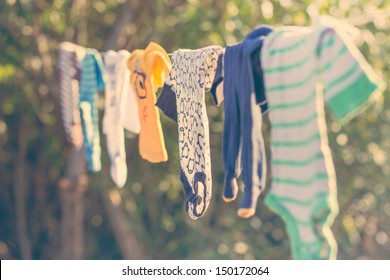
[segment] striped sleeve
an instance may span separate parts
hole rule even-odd
[[[349,35],[341,29],[329,28],[325,28],[321,34],[317,51],[319,58],[319,71],[324,87],[324,98],[327,106],[338,120],[345,120],[355,116],[365,104],[383,91],[385,87],[385,83],[377,76],[353,42]]]
[[[94,51],[94,55],[96,71],[97,85],[98,89],[100,90],[104,90],[105,88],[105,83],[106,77],[105,68],[103,60],[99,52],[95,50]]]

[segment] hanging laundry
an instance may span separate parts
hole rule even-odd
[[[155,43],[150,43],[145,50],[135,50],[131,55],[128,61],[128,66],[131,72],[131,85],[133,90],[136,94],[139,110],[139,116],[141,127],[139,138],[139,152],[142,158],[153,163],[165,162],[168,158],[158,110],[155,106],[157,89],[163,86],[164,81],[171,68],[171,62],[166,52],[162,47]]]
[[[218,56],[224,50],[220,47],[216,46],[209,47],[197,50],[179,50],[174,52],[172,56],[173,67],[165,83],[164,90],[170,90],[176,97],[179,140],[179,148],[181,171],[180,178],[184,186],[186,197],[186,209],[189,215],[193,219],[197,219],[204,214],[209,204],[212,193],[212,181],[210,159],[209,134],[209,129],[205,101],[205,92],[210,90],[216,72]]]
[[[335,171],[328,142],[324,108],[324,102],[336,118],[340,120],[353,116],[369,101],[384,89],[384,84],[375,74],[353,43],[346,25],[330,17],[321,17],[313,27],[280,27],[265,39],[261,54],[261,62],[264,72],[266,95],[270,109],[272,160],[272,186],[265,200],[266,205],[283,218],[290,240],[293,259],[335,259],[337,252],[337,245],[330,228],[338,212],[336,181]]]
[[[80,95],[79,105],[81,114],[82,126],[84,141],[85,156],[89,171],[93,172],[97,172],[101,170],[101,152],[98,119],[98,110],[97,106],[98,98],[98,90],[104,90],[104,65],[101,56],[97,50],[93,49],[87,49],[85,56],[81,64]]]
[[[81,123],[80,113],[78,105],[79,99],[80,63],[85,54],[85,48],[69,42],[62,42],[59,46],[59,56],[58,63],[60,86],[62,120],[67,140],[70,143],[77,149],[81,148],[83,144],[82,128]]]
[[[223,161],[225,174],[223,198],[227,202],[235,200],[238,192],[237,180],[241,172],[244,185],[244,193],[237,213],[240,217],[247,218],[255,214],[258,198],[262,190],[265,186],[266,178],[265,148],[262,133],[262,113],[268,109],[264,94],[263,80],[258,59],[263,40],[272,29],[265,27],[261,27],[251,32],[242,42],[235,45],[226,47],[224,62],[224,109],[225,113],[223,137]]]
[[[106,136],[107,140],[107,148],[109,157],[111,162],[110,167],[110,175],[115,184],[119,187],[123,187],[127,178],[127,173],[126,156],[124,138],[124,128],[133,133],[138,134],[140,130],[140,124],[138,112],[138,105],[130,85],[130,71],[128,70],[127,63],[131,53],[125,50],[117,52],[110,50],[104,54],[104,62],[106,70],[105,97],[105,108],[103,122],[103,132]]]

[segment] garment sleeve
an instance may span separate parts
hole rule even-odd
[[[268,102],[265,95],[265,91],[263,77],[263,72],[261,67],[260,58],[260,53],[262,45],[261,43],[260,46],[253,51],[250,55],[250,57],[251,73],[253,77],[253,81],[256,95],[256,100],[257,102],[260,106],[262,113],[264,113],[269,110]]]
[[[317,49],[317,54],[319,58],[319,71],[321,80],[324,87],[324,99],[327,106],[337,119],[345,121],[355,116],[369,100],[373,99],[384,90],[385,84],[377,75],[354,44],[350,35],[342,29],[330,27],[322,31]]]
[[[177,122],[177,113],[176,96],[169,85],[165,84],[160,95],[157,101],[156,106],[162,110],[164,114],[176,122]]]
[[[155,84],[157,88],[163,87],[165,79],[169,75],[172,65],[169,57],[166,51],[159,45],[155,43],[151,42],[145,50],[145,59],[149,72],[154,79]]]
[[[218,57],[217,66],[215,74],[214,79],[211,86],[210,93],[212,95],[214,103],[218,106],[221,104],[224,98],[223,93],[223,69],[224,51],[222,51],[219,55]]]
[[[96,51],[94,54],[95,63],[96,71],[97,82],[97,86],[99,90],[104,90],[105,88],[105,66],[102,58],[99,52]]]

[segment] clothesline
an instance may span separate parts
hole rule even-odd
[[[390,16],[390,11],[386,10],[386,11],[381,10],[376,7],[373,7],[370,11],[364,14],[358,16],[354,16],[344,19],[346,20],[344,21],[353,26],[361,26],[373,21],[374,20],[379,18],[386,21]],[[309,12],[310,17],[315,21],[320,17],[318,6],[319,5],[312,5],[313,9],[308,9],[312,12]],[[102,55],[103,55],[107,52],[100,51],[101,56]],[[172,56],[174,54],[172,53],[168,53],[168,56]],[[321,1],[318,2],[321,3]]]
[[[107,52],[101,51],[99,51],[100,55],[104,56]],[[172,53],[167,53],[168,56],[172,56],[174,54]]]

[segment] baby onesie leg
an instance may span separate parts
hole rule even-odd
[[[249,218],[255,214],[258,198],[265,183],[266,173],[265,150],[264,141],[262,133],[262,116],[261,107],[257,104],[256,95],[248,88],[244,88],[238,98],[240,99],[241,123],[242,147],[242,176],[245,187],[243,197],[238,212],[238,216],[245,218]],[[250,85],[250,66],[244,63],[244,68],[249,70],[241,73],[242,77],[243,87]]]
[[[250,57],[244,57],[243,47],[242,43],[226,48],[224,59],[224,102],[225,114],[223,144],[223,158],[225,173],[226,175],[224,185],[224,201],[231,201],[236,198],[238,189],[236,179],[240,174],[242,168],[242,176],[245,187],[243,197],[238,212],[239,217],[247,218],[254,215],[258,198],[261,192],[261,188],[264,184],[261,178],[265,178],[265,163],[262,163],[265,151],[262,133],[262,116],[261,109],[257,102],[255,91],[253,87],[252,66],[250,63]]]
[[[117,101],[116,90],[117,86],[118,86],[115,75],[117,69],[116,60],[117,53],[111,50],[106,52],[104,56],[104,62],[106,69],[106,76],[107,80],[105,84],[105,96],[104,100],[105,102],[103,122],[103,132],[106,136],[107,151],[110,159],[110,173],[111,177],[115,184],[117,184],[116,177],[111,175],[115,175],[115,172],[111,172],[111,170],[116,168],[112,166],[115,164],[115,156],[117,153],[117,148],[114,143],[115,137],[117,137],[116,129],[113,114],[117,111],[115,107]]]
[[[204,98],[201,87],[193,94],[187,94],[187,92],[181,92],[179,104],[178,117],[179,143],[182,170],[181,177],[187,197],[186,206],[189,216],[193,219],[197,219],[204,214],[209,204],[211,195],[211,178],[208,139],[208,126],[205,109]],[[196,72],[195,68],[193,71]]]
[[[125,112],[133,109],[127,105],[127,96],[129,92],[130,84],[130,72],[127,68],[127,61],[130,54],[126,51],[120,51],[117,53],[111,50],[105,53],[104,60],[106,68],[105,99],[105,106],[103,124],[103,131],[106,135],[107,143],[107,149],[110,160],[110,175],[114,183],[120,188],[124,186],[127,178],[127,173],[126,156],[124,138],[124,124],[131,125],[127,127],[133,129],[134,127],[132,122],[137,120],[131,119],[127,119],[128,116],[125,116]],[[137,119],[139,124],[138,110],[136,115],[131,116]]]
[[[201,119],[200,106],[196,106],[196,103],[188,89],[188,83],[189,77],[183,76],[179,87],[173,87],[176,93],[172,90],[170,82],[176,83],[179,78],[173,74],[179,71],[187,73],[196,72],[195,70],[187,70],[185,62],[187,59],[185,54],[181,55],[177,53],[172,57],[173,63],[173,69],[169,77],[169,82],[164,87],[159,99],[158,105],[161,109],[178,123],[178,136],[180,160],[180,179],[183,185],[186,198],[185,205],[187,211],[191,219],[197,219],[203,214],[207,207],[206,198],[207,196],[205,180],[205,174],[195,171],[195,166],[203,165],[204,160],[196,151],[195,147],[203,142],[197,135],[198,129],[201,125]],[[195,172],[197,174],[192,175]]]
[[[187,211],[192,219],[197,219],[202,216],[208,207],[211,195],[211,174],[206,166],[206,148],[205,130],[203,130],[204,126],[198,114],[188,108],[190,113],[183,118],[183,116],[179,115],[180,121],[179,135],[180,147],[181,165],[183,169],[181,176],[187,198]],[[192,120],[192,124],[187,124],[188,120]]]
[[[180,172],[180,179],[183,185],[185,191],[186,199],[186,210],[192,219],[196,219],[202,216],[206,210],[208,205],[207,196],[206,180],[206,176],[199,172],[195,174],[194,179],[194,188],[192,188],[182,169]]]
[[[248,218],[254,215],[256,211],[256,207],[258,200],[258,198],[261,192],[259,187],[257,186],[245,186],[244,188],[244,192],[240,206],[237,212],[237,216],[244,218]]]
[[[338,213],[338,209],[337,196],[335,192],[332,192],[332,187],[328,197],[324,198],[325,201],[317,206],[314,210],[312,219],[315,232],[319,237],[322,241],[323,246],[320,255],[320,259],[336,259],[337,253],[337,243],[333,234],[331,230],[331,226],[333,223]]]
[[[202,126],[200,118],[201,114],[194,95],[188,92],[187,77],[183,77],[182,88],[177,88],[177,104],[178,134],[180,161],[181,169],[180,176],[186,196],[186,209],[191,219],[198,219],[203,211],[197,212],[198,204],[202,204],[202,193],[198,194],[199,188],[195,189],[195,175],[201,164],[205,165],[203,159],[199,156],[195,159],[196,151],[199,145],[203,144],[201,133]],[[183,57],[173,57],[174,67],[185,70],[190,74],[196,70],[184,68],[187,58],[183,53]],[[174,79],[177,77],[172,77],[170,78]]]
[[[80,98],[79,105],[81,113],[84,142],[85,155],[89,171],[93,172],[97,172],[101,170],[101,156],[100,139],[98,121],[98,110],[97,106],[98,92],[98,79],[96,65],[96,61],[93,54],[87,53],[82,63],[80,87]]]
[[[225,174],[223,194],[223,198],[225,202],[230,202],[236,199],[238,191],[237,178],[239,177],[241,170],[241,160],[240,129],[240,118],[238,105],[238,101],[235,94],[234,96],[224,97],[224,113],[225,111],[224,119],[223,142],[223,159]],[[225,87],[228,86],[228,82],[225,82]]]
[[[205,100],[205,91],[209,90],[214,79],[219,54],[223,49],[219,47],[209,47],[197,51],[181,50],[175,52],[172,57],[173,67],[165,83],[164,91],[171,90],[174,94],[176,102],[178,129],[178,136],[181,172],[180,177],[183,184],[186,195],[186,209],[191,219],[197,219],[205,213],[209,205],[212,194],[212,181],[209,140],[209,128]]]
[[[101,153],[98,123],[97,114],[98,116],[97,108],[95,102],[81,101],[79,106],[80,106],[81,117],[83,130],[84,142],[85,157],[88,165],[88,170],[92,172],[97,172],[101,170]]]
[[[222,146],[223,154],[223,164],[225,173],[223,197],[224,201],[230,202],[236,199],[238,191],[237,179],[240,175],[241,171],[241,126],[242,122],[241,118],[239,93],[234,82],[237,77],[236,69],[239,51],[236,47],[228,47],[226,50],[226,54],[224,57],[224,86],[223,90],[224,96],[224,119],[223,142]]]
[[[91,158],[92,168],[89,170],[96,172],[101,170],[101,155],[100,136],[99,132],[98,111],[97,105],[98,99],[97,101],[98,96],[96,91],[93,101],[91,105],[92,113],[92,127],[93,131],[92,150],[92,154]]]
[[[108,154],[110,158],[110,175],[115,184],[119,187],[123,187],[126,181],[127,177],[127,173],[126,156],[124,142],[124,130],[122,125],[114,124],[116,123],[112,122],[108,124],[108,127],[106,132],[107,146]]]
[[[327,213],[331,213],[331,207],[328,203],[329,194],[321,194],[308,201],[304,201],[294,198],[285,198],[269,193],[265,200],[265,204],[282,218],[286,225],[286,229],[290,239],[293,259],[331,259],[334,255],[334,238],[332,241],[332,236],[329,228],[318,227],[317,219],[320,218],[326,220]]]
[[[167,152],[165,146],[165,142],[161,125],[160,120],[159,112],[157,111],[153,102],[140,101],[140,109],[139,113],[141,121],[141,130],[139,136],[139,151],[140,155],[143,159],[147,160],[152,163],[166,162],[168,158]],[[153,122],[148,119],[153,119]]]

